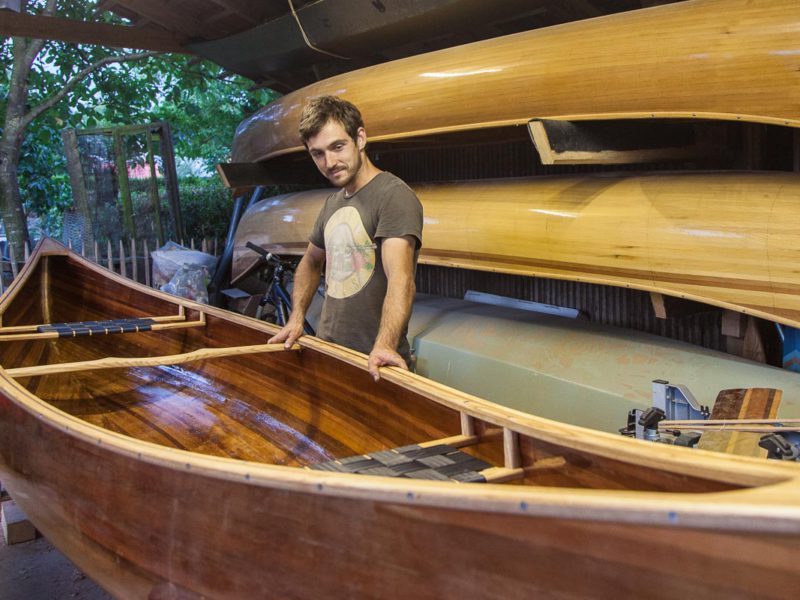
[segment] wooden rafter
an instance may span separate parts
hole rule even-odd
[[[62,18],[28,14],[20,14],[5,12],[0,23],[0,36],[16,36],[40,39],[56,40],[73,43],[93,44],[117,48],[128,48],[178,53],[189,53],[181,44],[181,40],[170,33],[147,29],[140,29],[127,26],[88,22]]]

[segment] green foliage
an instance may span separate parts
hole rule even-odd
[[[172,125],[176,156],[188,159],[202,159],[211,171],[217,163],[228,160],[235,128],[247,114],[274,99],[276,94],[270,90],[248,91],[251,81],[238,77],[224,77],[221,68],[209,62],[192,63],[190,57],[179,55],[164,55],[139,61],[111,64],[89,75],[61,101],[34,121],[26,130],[19,169],[20,189],[25,209],[39,215],[52,233],[61,212],[72,203],[60,133],[63,128],[96,128],[166,120]],[[34,62],[28,82],[28,107],[35,107],[60,90],[85,67],[104,57],[125,54],[123,50],[48,41]],[[224,235],[228,217],[222,217],[230,208],[230,199],[216,179],[212,182],[181,182],[181,195],[189,202],[185,212],[206,215],[196,221],[198,229],[196,234],[186,218],[186,231],[193,235]],[[13,60],[11,39],[0,40],[0,128],[4,122]],[[93,21],[94,4],[75,0],[58,0],[58,16]],[[32,0],[27,3],[28,12],[41,12],[44,0]],[[119,23],[119,18],[103,12],[100,18],[106,22]],[[208,202],[209,207],[200,207],[201,202]]]
[[[229,191],[224,188],[218,178],[205,178],[187,177],[180,179],[179,186],[181,201],[181,211],[184,230],[189,237],[193,237],[197,240],[205,237],[225,240],[233,204]]]

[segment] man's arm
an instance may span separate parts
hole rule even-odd
[[[303,333],[303,326],[306,312],[319,285],[321,271],[325,258],[325,251],[309,242],[307,249],[294,274],[292,298],[292,311],[288,321],[278,334],[269,339],[267,343],[276,343],[285,342],[285,348],[290,348]]]
[[[407,236],[384,239],[381,244],[381,257],[387,280],[387,291],[384,300],[378,334],[369,357],[368,368],[376,382],[380,379],[379,366],[396,366],[407,370],[408,366],[397,350],[400,337],[409,319],[415,291],[413,261],[416,242],[414,236]]]

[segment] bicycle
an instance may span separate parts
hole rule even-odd
[[[291,261],[281,259],[280,257],[265,250],[252,242],[247,242],[246,247],[260,255],[265,264],[271,269],[271,277],[266,290],[259,303],[255,317],[260,320],[269,318],[270,313],[265,313],[265,308],[270,304],[273,308],[272,317],[277,325],[284,326],[288,321],[292,308],[291,299],[284,282],[286,272],[293,272],[294,267]],[[308,321],[304,319],[304,333],[315,336],[315,332]]]

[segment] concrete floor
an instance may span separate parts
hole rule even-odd
[[[108,600],[113,598],[104,591],[78,569],[42,536],[32,541],[7,546],[0,532],[0,600]]]

